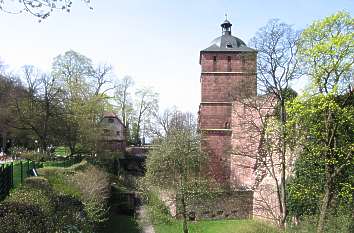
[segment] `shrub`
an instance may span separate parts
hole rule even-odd
[[[20,202],[6,201],[0,204],[0,233],[26,233],[30,232],[37,233],[44,233],[51,232],[52,227],[49,220],[46,214],[37,205],[33,204],[26,203]]]
[[[107,173],[93,166],[89,166],[88,168],[81,172],[76,173],[73,177],[72,181],[75,187],[77,187],[81,194],[80,198],[83,203],[85,207],[85,211],[90,222],[94,224],[103,222],[107,219],[108,209],[107,202],[110,195],[110,184]]]
[[[83,160],[79,163],[77,163],[67,168],[73,171],[82,171],[88,168],[90,164],[85,160]]]
[[[64,173],[65,169],[66,168],[56,167],[46,167],[42,168],[39,168],[37,169],[38,175],[42,176],[47,177],[58,174],[60,174]]]
[[[13,190],[4,202],[4,204],[0,209],[0,213],[7,215],[0,217],[0,226],[4,225],[1,223],[6,223],[7,227],[1,227],[0,233],[1,232],[53,232],[54,226],[54,222],[51,218],[55,213],[55,207],[54,202],[55,196],[52,189],[49,184],[48,180],[42,177],[32,177],[25,179],[24,185],[19,188]]]
[[[16,189],[11,192],[9,196],[6,200],[10,202],[15,202],[38,206],[43,213],[48,215],[53,214],[54,210],[54,206],[52,204],[53,196],[49,195],[46,191],[40,189],[36,189],[29,187],[23,186],[23,187]]]
[[[156,193],[152,191],[150,191],[145,197],[147,206],[148,216],[150,220],[153,224],[170,224],[173,222],[173,218],[170,214],[169,210],[166,206],[160,199]]]
[[[69,174],[73,174],[74,172],[70,170],[65,168],[51,167],[45,167],[47,168],[42,168],[38,169],[38,174],[48,179],[49,183],[54,191],[58,194],[64,195],[68,195],[74,197],[79,198],[81,194],[79,189],[72,184]]]
[[[52,189],[48,181],[45,177],[41,177],[40,176],[36,177],[29,177],[24,180],[24,185],[31,188],[35,189],[39,189],[47,192],[51,192],[52,190]]]
[[[346,233],[353,232],[350,228],[351,220],[352,222],[351,210],[342,210],[336,213],[332,213],[328,214],[328,217],[325,226],[325,232],[328,233],[336,233],[341,232]],[[288,233],[309,233],[316,232],[317,224],[319,216],[317,215],[310,215],[308,216],[303,216],[301,219],[300,223],[296,226],[290,226],[287,232]]]
[[[91,226],[87,222],[84,213],[84,206],[81,201],[71,196],[65,195],[58,195],[55,201],[55,223],[58,232],[68,232],[72,233],[79,232],[90,232]]]

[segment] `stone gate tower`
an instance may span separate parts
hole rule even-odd
[[[210,46],[200,52],[201,77],[201,102],[199,108],[199,128],[202,134],[202,149],[210,154],[210,171],[217,181],[230,187],[231,178],[235,172],[232,170],[231,163],[230,152],[232,148],[233,136],[233,110],[236,98],[251,97],[256,95],[256,57],[257,51],[249,47],[240,39],[231,34],[231,30],[232,24],[226,19],[221,25],[222,31],[222,35],[212,41]]]

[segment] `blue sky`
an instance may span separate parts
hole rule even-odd
[[[270,18],[278,18],[286,23],[293,25],[295,29],[303,29],[314,20],[323,18],[339,10],[345,10],[354,15],[354,0],[249,0],[245,1],[233,0],[181,0],[177,1],[147,0],[107,0],[103,1],[92,0],[93,11],[79,1],[74,1],[71,14],[56,12],[46,20],[40,23],[33,17],[26,15],[11,15],[0,12],[0,59],[8,65],[10,70],[17,71],[22,65],[29,64],[37,66],[44,70],[49,70],[54,57],[71,49],[76,51],[90,58],[97,63],[108,63],[113,65],[117,78],[121,78],[126,75],[132,76],[138,86],[150,86],[160,93],[161,108],[175,105],[180,109],[186,111],[197,112],[200,99],[200,78],[199,51],[207,47],[211,41],[221,33],[220,24],[224,19],[225,12],[233,25],[233,34],[239,37],[247,43],[259,28],[265,25]]]

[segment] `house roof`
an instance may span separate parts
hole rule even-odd
[[[126,128],[125,124],[124,124],[118,116],[113,112],[104,112],[103,114],[103,118],[116,118],[119,122],[121,124]]]

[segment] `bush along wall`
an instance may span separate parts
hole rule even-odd
[[[72,205],[72,202],[64,201],[61,201],[67,199],[71,200],[71,198],[60,195],[54,192],[47,179],[43,177],[31,177],[26,179],[24,185],[12,191],[8,197],[0,204],[0,233],[23,233],[31,232],[35,233],[48,232],[68,232],[66,228],[76,228],[77,231],[69,231],[72,232],[83,232],[89,228],[89,226],[85,226],[85,218],[77,218],[83,211],[83,205],[76,199],[76,205]]]
[[[34,233],[49,232],[92,233],[99,224],[105,221],[108,210],[107,201],[109,197],[109,185],[108,176],[102,171],[85,162],[66,168],[54,168],[56,167],[38,169],[38,173],[44,176],[26,178],[22,185],[11,191],[10,195],[0,204],[0,233]]]

